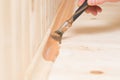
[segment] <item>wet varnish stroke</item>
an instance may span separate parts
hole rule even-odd
[[[73,14],[74,4],[75,1],[73,0],[63,0],[63,1],[60,7],[59,8],[59,9],[55,17],[55,20],[53,22],[51,28],[52,26],[52,30],[51,33],[52,33],[60,27],[60,25],[64,23],[64,21],[65,21],[70,18],[71,15]],[[59,54],[59,51],[60,45],[58,41],[56,41],[53,39],[52,38],[50,35],[46,44],[43,52],[43,56],[45,59],[45,60],[49,61],[53,61],[54,62],[56,58]]]

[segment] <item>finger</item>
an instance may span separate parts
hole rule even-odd
[[[78,2],[78,6],[81,6],[83,4],[85,0],[79,0]]]
[[[90,13],[95,16],[97,15],[97,11],[95,6],[90,6],[89,8],[88,6],[87,13]]]
[[[88,5],[92,6],[96,5],[96,0],[88,0]]]
[[[120,1],[120,0],[104,0],[107,2],[116,2]]]
[[[97,5],[103,4],[105,1],[106,0],[88,0],[88,5],[92,6]]]
[[[88,14],[90,13],[89,9],[88,8],[87,10],[84,11]]]
[[[90,13],[94,15],[96,15],[101,12],[102,12],[102,9],[98,6],[89,6],[87,10],[86,9],[86,13]]]
[[[92,15],[96,16],[97,14],[97,12],[96,7],[93,7],[93,11],[92,12],[91,11]]]
[[[102,8],[98,6],[96,6],[96,8],[97,12],[101,13],[102,12]]]

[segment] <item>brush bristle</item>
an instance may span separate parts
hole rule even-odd
[[[61,43],[61,41],[63,33],[59,31],[55,31],[55,32],[51,34],[51,36],[52,38],[60,43]]]

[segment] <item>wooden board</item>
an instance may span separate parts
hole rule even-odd
[[[27,70],[39,48],[44,37],[47,32],[47,31],[51,24],[59,6],[62,0],[0,0],[0,80],[23,80],[27,73]]]
[[[58,42],[52,39],[50,35],[53,32],[59,28],[61,24],[71,16],[73,12],[74,6],[74,2],[76,1],[72,0],[63,0],[60,6],[52,23],[52,24],[48,30],[45,36],[44,37],[44,38],[35,55],[27,71],[26,70],[25,80],[31,80],[29,79],[40,80],[44,80],[43,77],[46,77],[47,79],[49,71],[52,68],[48,68],[50,69],[48,70],[46,71],[46,67],[47,68],[50,67],[52,67],[47,65],[49,65],[50,63],[51,66],[51,61],[53,63],[55,60],[57,56],[55,56],[59,54],[59,46]],[[42,76],[39,74],[44,74],[40,72],[43,72],[41,71],[46,72],[46,73]],[[40,59],[43,59],[44,63],[40,61],[42,60]],[[45,64],[49,64],[44,66],[43,66],[45,62]]]
[[[53,32],[56,31],[61,25],[62,24],[68,19],[70,18],[73,13],[74,6],[74,2],[76,1],[73,0],[63,0],[63,1],[57,13],[54,21],[53,22],[53,23],[50,28],[51,29],[51,33],[55,33]],[[44,58],[49,61],[55,61],[55,60],[59,53],[59,45],[60,47],[59,42],[56,41],[52,39],[50,35],[49,36],[45,46],[43,54]],[[49,53],[47,53],[47,52],[50,47],[51,49]]]
[[[111,3],[107,3],[103,5],[102,4],[103,12],[97,16],[92,16],[90,13],[89,15],[85,13],[75,22],[73,26],[63,37],[63,42],[61,46],[60,54],[55,63],[52,70],[49,80],[120,80],[120,11],[119,6],[120,8],[120,3],[114,3],[116,4]]]

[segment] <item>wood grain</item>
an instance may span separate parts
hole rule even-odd
[[[52,23],[51,28],[50,26],[51,30],[51,34],[52,33],[56,30],[62,25],[60,24],[63,24],[66,19],[67,21],[68,17],[69,19],[72,14],[73,14],[74,4],[75,1],[73,0],[63,0],[63,1],[59,9],[53,22]],[[55,61],[55,60],[59,53],[59,43],[51,38],[50,34],[49,36],[45,46],[43,53],[44,58],[49,61]],[[49,48],[49,53],[48,51]]]
[[[120,35],[119,37],[120,31],[120,11],[119,6],[120,8],[120,2],[118,3],[106,3],[102,5],[101,6],[103,10],[102,13],[101,13],[96,16],[90,15],[92,14],[87,14],[85,13],[81,15],[73,25],[69,31],[63,36],[63,39],[61,47],[59,56],[56,61],[51,72],[49,80],[116,80],[120,80],[120,56]],[[92,71],[92,75],[91,73]]]
[[[58,28],[65,20],[71,16],[73,11],[74,5],[74,0],[62,0],[62,1],[54,19],[51,25],[51,27],[50,25],[47,31],[44,35],[44,39],[43,37],[41,44],[37,47],[35,51],[36,51],[34,56],[31,62],[31,63],[26,71],[25,80],[29,80],[32,75],[33,75],[33,78],[34,76],[36,80],[38,80],[40,79],[35,77],[39,77],[38,75],[42,73],[38,71],[43,70],[47,71],[44,69],[42,69],[48,66],[41,67],[43,68],[39,67],[38,68],[38,64],[42,65],[41,61],[41,57],[42,58],[49,63],[50,62],[51,62],[55,61],[57,54],[58,56],[59,51],[59,47],[58,42],[54,41],[50,36],[51,32],[52,32]],[[41,32],[38,32],[40,30],[36,27],[38,27],[42,30],[44,28],[40,28],[39,25],[41,24],[37,22],[37,25],[35,26],[37,30],[37,32],[39,33]],[[38,34],[34,37],[36,38],[36,40],[40,38],[36,36],[40,35]],[[36,17],[35,17],[38,21],[40,20],[36,18],[38,17],[35,15]],[[36,12],[37,15],[40,14]],[[46,77],[49,77],[47,76],[43,75]]]

